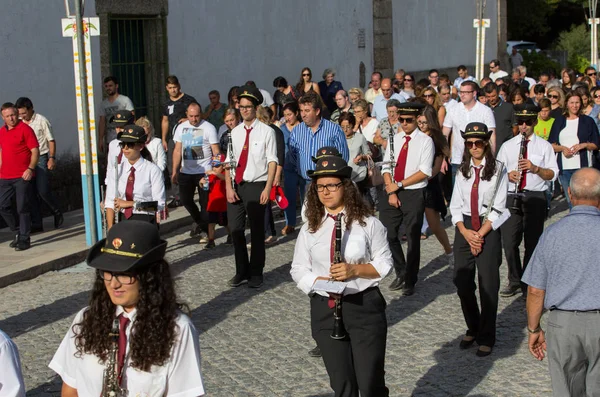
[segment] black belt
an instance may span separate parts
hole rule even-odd
[[[553,306],[548,310],[553,311],[569,312],[576,313],[596,313],[600,314],[600,309],[582,310],[565,310],[555,307],[557,306]]]
[[[523,193],[544,193],[547,191],[536,191],[524,189],[524,190],[521,191],[517,193],[516,194]],[[508,195],[516,195],[512,192],[509,192]]]

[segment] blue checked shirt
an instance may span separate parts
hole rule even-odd
[[[315,166],[312,160],[312,156],[316,156],[318,149],[327,146],[333,146],[337,148],[345,160],[349,161],[349,151],[345,136],[340,126],[328,120],[322,119],[315,133],[314,131],[303,122],[295,127],[292,131],[289,141],[289,157],[295,163],[298,175],[307,180],[311,179],[307,175],[307,170],[314,170]]]

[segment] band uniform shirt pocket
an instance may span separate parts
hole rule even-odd
[[[265,142],[263,141],[254,141],[250,142],[250,151],[252,155],[256,157],[256,160],[260,160],[265,154]]]
[[[160,397],[165,395],[167,384],[167,370],[166,366],[159,367],[155,366],[152,366],[150,372],[142,371],[131,367],[127,368],[126,375],[126,382],[125,382],[129,397]]]

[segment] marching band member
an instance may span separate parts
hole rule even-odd
[[[109,229],[113,225],[115,218],[115,211],[117,211],[121,219],[132,220],[143,220],[155,224],[160,222],[160,212],[165,208],[165,191],[163,174],[159,167],[148,158],[149,153],[145,147],[146,137],[145,129],[136,125],[127,125],[120,136],[120,146],[122,150],[124,160],[118,166],[117,170],[107,174],[107,187],[105,203],[107,224]],[[115,173],[118,173],[118,191],[116,191],[117,185]]]
[[[539,110],[537,106],[529,104],[514,105],[516,121],[519,129],[519,134],[503,144],[498,154],[498,160],[505,164],[508,171],[508,206],[511,214],[510,218],[503,224],[501,229],[504,251],[508,267],[508,273],[509,285],[500,292],[500,296],[505,297],[513,296],[520,290],[526,295],[527,286],[520,282],[524,271],[536,247],[543,230],[547,212],[545,192],[548,188],[547,181],[555,181],[559,172],[555,153],[551,144],[534,133],[534,128],[537,123]],[[522,265],[521,263],[519,247],[523,238],[525,251]]]
[[[491,354],[495,341],[498,292],[500,284],[499,269],[502,259],[500,234],[497,228],[502,221],[501,215],[506,213],[507,181],[506,172],[503,165],[494,159],[490,142],[491,133],[484,123],[469,123],[461,134],[466,143],[462,162],[457,173],[450,206],[452,222],[456,227],[454,246],[455,263],[454,272],[454,280],[468,329],[460,344],[460,349],[467,349],[476,341],[479,345],[476,355],[482,357]],[[476,287],[475,280],[476,268],[478,273],[481,312],[475,294]]]
[[[115,161],[117,160],[118,164],[122,162],[122,154],[120,146],[120,137],[126,125],[134,124],[134,115],[132,111],[126,110],[120,110],[108,119],[109,126],[115,129],[117,137],[108,143],[107,158],[107,170],[105,180],[105,184],[108,184],[108,176],[114,174]]]
[[[352,170],[342,158],[337,156],[324,156],[319,158],[314,171],[307,171],[312,180],[307,190],[306,209],[307,221],[300,230],[296,244],[291,270],[291,274],[299,289],[311,297],[311,321],[312,335],[319,347],[336,397],[347,396],[379,397],[389,395],[384,378],[384,362],[387,333],[386,302],[379,289],[378,284],[392,269],[392,256],[387,243],[385,228],[372,214],[356,185],[351,180]],[[326,292],[313,289],[316,280],[333,280],[347,283],[341,295],[330,295]],[[340,299],[344,333],[332,339],[338,327],[334,327],[334,298]]]
[[[63,379],[62,396],[173,396],[193,397],[205,394],[201,373],[198,334],[190,318],[181,312],[183,305],[178,302],[169,265],[164,259],[167,242],[160,239],[157,228],[144,221],[130,221],[120,223],[111,228],[107,236],[92,247],[86,260],[89,266],[97,269],[89,306],[78,312],[72,324],[49,365]]]
[[[432,139],[417,128],[417,117],[424,107],[422,103],[412,102],[398,104],[399,121],[402,131],[390,137],[383,160],[385,164],[382,168],[385,188],[380,199],[380,218],[387,229],[387,237],[394,261],[396,277],[389,288],[393,290],[402,289],[402,294],[406,296],[413,294],[415,285],[417,281],[420,261],[421,228],[423,223],[425,206],[425,190],[429,178],[432,174],[432,167],[434,160],[434,145]],[[402,250],[399,232],[402,225],[404,225],[407,238],[407,253],[406,260]]]

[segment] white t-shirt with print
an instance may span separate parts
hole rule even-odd
[[[216,128],[207,121],[203,121],[197,126],[192,125],[189,121],[185,121],[176,128],[173,140],[176,142],[181,142],[182,164],[180,172],[186,174],[205,174],[208,170],[212,169],[211,163],[212,151],[211,144],[219,144]]]

